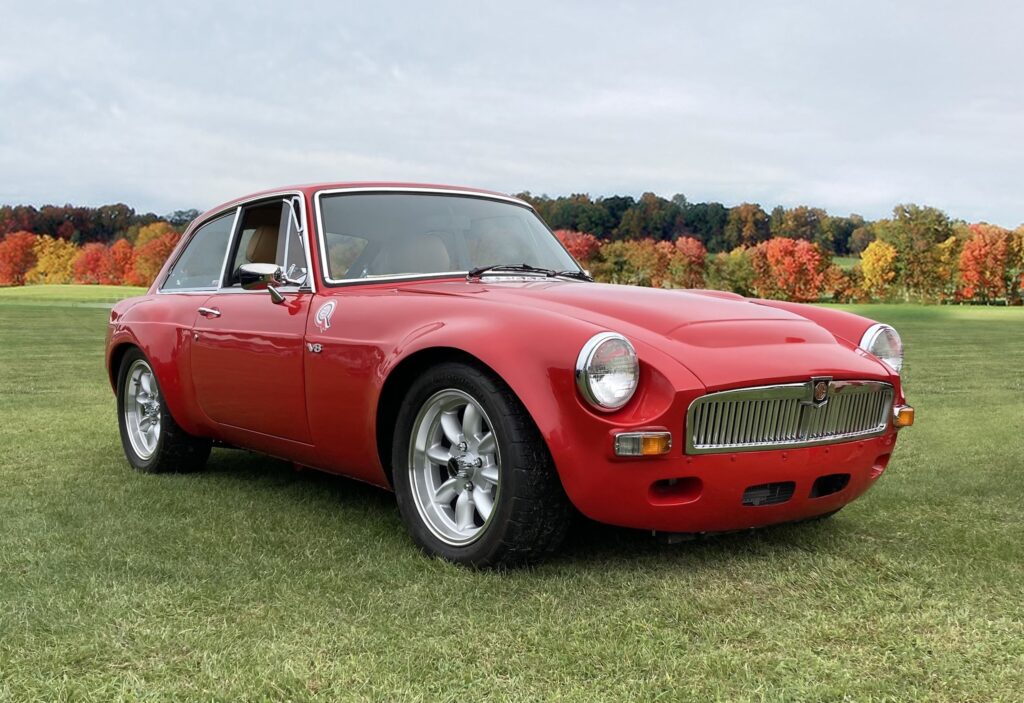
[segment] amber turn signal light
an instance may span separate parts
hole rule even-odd
[[[667,454],[670,450],[672,445],[671,434],[667,432],[630,432],[615,435],[615,455],[620,456],[653,456]]]
[[[915,414],[914,408],[910,406],[896,406],[893,410],[893,421],[894,427],[899,428],[911,426],[914,424]]]

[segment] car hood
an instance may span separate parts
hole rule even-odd
[[[681,362],[710,389],[736,387],[754,380],[764,383],[820,376],[887,380],[889,374],[885,366],[816,323],[793,312],[772,307],[731,294],[708,291],[671,290],[607,284],[558,281],[446,282],[424,283],[408,290],[422,294],[451,295],[502,304],[533,307],[578,319],[654,346]]]

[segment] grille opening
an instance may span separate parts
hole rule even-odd
[[[849,483],[851,474],[845,473],[840,474],[831,474],[822,476],[815,480],[810,493],[810,498],[817,498],[827,496],[842,491]]]
[[[649,490],[649,501],[656,505],[678,505],[693,502],[699,498],[703,487],[702,480],[697,477],[681,477],[659,480],[653,483]]]
[[[744,492],[742,502],[743,506],[763,506],[783,503],[787,501],[793,496],[796,484],[792,481],[754,485],[747,488]]]

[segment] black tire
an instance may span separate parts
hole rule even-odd
[[[194,472],[204,469],[211,450],[211,441],[188,434],[177,425],[166,405],[154,372],[150,381],[156,385],[156,400],[159,405],[160,428],[154,447],[150,456],[143,456],[133,445],[129,435],[125,388],[129,381],[129,371],[138,364],[143,364],[152,371],[152,367],[141,350],[134,348],[125,353],[118,372],[117,391],[117,407],[120,435],[126,458],[134,468],[145,473]]]
[[[401,516],[414,540],[425,552],[459,564],[475,567],[501,567],[518,565],[538,560],[556,550],[565,537],[573,512],[559,479],[546,444],[525,408],[507,385],[488,371],[464,363],[448,362],[431,368],[411,385],[397,417],[392,454],[393,481]],[[474,541],[464,545],[449,544],[435,535],[419,511],[415,502],[410,451],[414,425],[424,405],[438,393],[450,389],[465,393],[481,406],[496,437],[500,455],[499,478],[491,515]]]

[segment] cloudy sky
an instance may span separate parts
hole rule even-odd
[[[248,191],[279,185],[327,180],[402,180],[466,184],[510,192],[685,195],[692,200],[824,205],[832,213],[883,217],[897,201],[936,205],[955,217],[1015,226],[1024,221],[1024,57],[1020,44],[1024,4],[977,2],[671,2],[383,2],[225,3],[61,2],[0,0],[0,203],[127,203],[141,210],[201,209]]]

